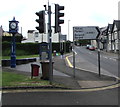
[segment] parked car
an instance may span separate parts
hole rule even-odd
[[[91,45],[87,44],[86,47],[86,49],[89,49],[89,46]]]
[[[89,50],[90,50],[94,51],[95,49],[95,47],[91,45],[89,46]]]

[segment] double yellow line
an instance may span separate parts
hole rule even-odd
[[[69,57],[73,56],[71,55],[66,57],[66,61],[67,61],[69,66],[73,68],[73,66],[69,60],[68,57]]]

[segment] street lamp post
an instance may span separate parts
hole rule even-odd
[[[70,20],[68,20],[68,41],[69,39],[69,24]]]
[[[18,33],[18,24],[19,22],[15,20],[15,17],[13,17],[13,20],[9,21],[9,33],[12,33],[13,37],[12,35],[11,48],[11,63],[10,64],[11,68],[15,68],[16,66],[16,49],[15,38],[15,34]]]
[[[15,37],[15,33],[13,33],[11,45],[11,68],[15,68],[16,66],[16,50],[15,47],[16,49]]]

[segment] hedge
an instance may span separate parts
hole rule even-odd
[[[2,36],[2,42],[11,42],[12,38],[12,36]],[[21,43],[23,36],[19,34],[16,34],[15,37],[16,42],[17,42]]]
[[[16,43],[16,55],[30,55],[39,54],[39,43]],[[11,43],[9,42],[3,42],[2,45],[2,54],[3,56],[7,56],[10,55],[11,51]],[[57,50],[55,51],[60,52],[60,43],[52,43],[52,51]],[[66,52],[69,52],[70,42],[67,42],[63,44],[64,46],[63,47],[65,51],[65,44],[66,46]]]

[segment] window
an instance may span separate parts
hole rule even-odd
[[[35,32],[35,37],[38,37],[39,35],[39,33],[37,32]]]

